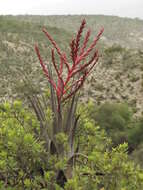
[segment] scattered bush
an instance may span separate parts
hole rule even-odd
[[[132,113],[130,109],[126,104],[116,103],[106,103],[99,106],[99,108],[97,110],[94,118],[97,124],[107,132],[107,133],[112,139],[115,144],[118,144],[122,142],[127,141],[126,132],[128,128],[131,121],[132,115]]]

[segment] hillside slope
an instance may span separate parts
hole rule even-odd
[[[84,18],[86,19],[89,26],[92,30],[94,35],[102,26],[103,26],[105,30],[104,33],[104,41],[108,44],[119,43],[119,44],[129,48],[143,48],[143,20],[137,19],[139,18],[133,19],[127,18],[123,18],[115,16],[94,15],[70,16],[71,15],[69,15],[67,16],[23,16],[15,17],[20,20],[28,22],[32,22],[43,25],[55,27],[62,29],[64,29],[70,32],[75,32],[79,25],[82,19]]]
[[[9,99],[18,95],[17,87],[22,79],[21,73],[28,76],[30,81],[35,84],[37,89],[41,85],[47,85],[41,74],[41,70],[36,56],[34,50],[34,44],[38,42],[42,54],[46,61],[50,62],[50,53],[49,49],[50,45],[41,31],[43,25],[45,25],[50,34],[52,34],[54,38],[62,49],[68,51],[67,45],[69,44],[69,40],[72,39],[72,33],[75,33],[82,18],[85,17],[89,26],[93,30],[93,34],[97,33],[100,27],[104,25],[105,31],[100,42],[101,46],[102,57],[99,63],[84,87],[83,96],[86,101],[89,97],[99,104],[106,101],[116,101],[118,102],[125,101],[131,105],[135,110],[137,114],[142,114],[143,110],[143,98],[142,100],[143,87],[143,21],[138,19],[121,18],[110,16],[104,16],[98,15],[100,16],[15,16],[0,16],[0,94],[1,100]]]

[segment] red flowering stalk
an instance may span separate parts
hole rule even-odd
[[[83,20],[77,34],[75,41],[75,46],[74,50],[75,58],[77,57],[77,53],[78,53],[80,46],[79,48],[80,44],[80,41],[82,33],[85,27],[86,22],[84,18]]]
[[[70,44],[71,51],[71,55],[70,53],[73,63],[75,60],[75,39],[73,39]]]
[[[90,29],[89,29],[86,34],[83,44],[83,48],[82,46],[80,55],[82,55],[83,54],[89,40],[90,34],[91,33]]]
[[[52,63],[57,75],[57,81],[50,77],[49,72],[41,57],[39,50],[36,44],[35,48],[36,52],[43,70],[49,82],[52,86],[56,94],[57,98],[57,102],[58,110],[60,109],[61,105],[61,103],[75,95],[77,91],[81,88],[90,72],[93,69],[97,62],[99,57],[98,51],[96,49],[93,55],[88,62],[86,59],[94,49],[100,37],[103,32],[103,29],[101,29],[97,36],[94,39],[90,46],[87,49],[87,43],[89,42],[89,38],[92,31],[88,30],[85,36],[83,43],[83,44],[80,48],[80,43],[82,34],[86,24],[86,20],[83,20],[79,29],[77,33],[76,38],[72,40],[70,44],[71,52],[72,66],[71,64],[67,59],[66,54],[63,52],[61,50],[51,36],[46,30],[47,29],[43,28],[43,31],[49,40],[52,44],[54,48],[51,50]],[[60,63],[56,64],[55,58],[55,54],[54,50],[55,49],[59,57]],[[66,77],[64,79],[63,73],[63,69],[64,65],[67,69]]]
[[[78,152],[78,146],[75,142],[75,134],[77,129],[78,121],[80,116],[76,114],[77,105],[78,101],[78,92],[81,88],[89,75],[97,63],[99,58],[99,54],[97,49],[95,48],[98,41],[103,32],[103,29],[101,29],[97,36],[93,40],[90,45],[89,40],[91,33],[90,28],[86,33],[83,39],[83,43],[81,45],[81,38],[86,24],[86,20],[83,20],[75,38],[73,38],[70,44],[70,57],[71,58],[67,59],[66,53],[61,51],[57,44],[44,27],[43,30],[44,33],[53,46],[51,50],[51,63],[46,65],[40,54],[39,48],[35,44],[35,50],[38,57],[43,71],[49,82],[51,94],[50,99],[50,105],[54,116],[52,124],[47,121],[46,115],[47,107],[48,105],[44,95],[41,94],[41,98],[36,95],[29,95],[28,98],[40,124],[40,133],[45,143],[45,147],[49,154],[55,154],[61,157],[67,156],[70,161]],[[68,138],[68,149],[64,148],[63,144],[59,144],[59,143],[56,137],[59,133],[64,133]],[[58,61],[55,57],[56,53],[58,56]],[[51,64],[52,64],[53,69],[51,69]],[[52,72],[54,69],[54,75]],[[71,168],[71,165],[68,166]]]

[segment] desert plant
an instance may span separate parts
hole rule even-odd
[[[66,155],[69,160],[74,157],[76,148],[75,142],[75,135],[78,121],[80,116],[76,114],[77,103],[79,96],[79,91],[83,85],[88,76],[91,72],[95,66],[98,61],[99,57],[98,51],[95,47],[100,37],[103,32],[103,29],[101,29],[97,36],[94,39],[89,47],[87,46],[91,32],[92,31],[88,30],[83,41],[83,44],[81,44],[81,37],[86,24],[86,20],[83,20],[75,38],[71,40],[70,47],[70,59],[68,59],[65,53],[61,51],[57,44],[50,35],[44,27],[43,30],[44,33],[53,46],[54,48],[51,49],[51,55],[53,70],[50,63],[47,66],[44,62],[42,58],[39,50],[38,45],[35,45],[35,49],[44,73],[46,76],[50,85],[50,103],[52,115],[52,122],[51,127],[47,121],[45,115],[47,108],[46,103],[38,97],[28,97],[39,121],[40,121],[40,125],[43,136],[46,143],[46,149],[52,154],[56,154],[62,158]],[[55,55],[55,51],[56,51],[60,64],[57,64],[57,59]],[[63,141],[65,139],[68,148],[65,148]],[[90,56],[93,51],[93,54],[90,58]]]

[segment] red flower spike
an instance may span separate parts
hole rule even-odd
[[[62,57],[62,53],[60,49],[57,45],[56,43],[50,35],[46,30],[44,27],[43,30],[42,30],[48,38],[49,40],[57,51],[57,53],[60,54],[58,55]]]
[[[83,20],[80,27],[78,32],[77,35],[75,42],[75,57],[77,57],[77,54],[79,50],[80,39],[82,34],[83,30],[85,27],[86,22],[84,18]]]
[[[60,112],[62,103],[69,99],[74,95],[76,94],[78,90],[82,87],[86,79],[96,64],[99,58],[99,54],[97,49],[94,53],[93,56],[88,60],[90,61],[86,61],[86,59],[94,49],[104,30],[103,28],[102,28],[89,47],[87,49],[87,43],[88,43],[91,32],[89,29],[86,34],[84,39],[83,44],[80,49],[80,42],[81,36],[85,27],[86,22],[83,20],[77,34],[76,38],[71,41],[70,45],[71,51],[70,55],[73,63],[71,67],[70,64],[67,60],[66,54],[62,52],[48,32],[43,27],[43,31],[49,40],[52,44],[54,48],[51,50],[52,63],[57,75],[57,81],[53,82],[55,80],[50,78],[48,70],[43,62],[42,58],[41,58],[39,50],[37,46],[35,46],[35,49],[41,65],[43,70],[49,81],[49,82],[53,87],[55,91],[57,98],[57,104],[58,112]],[[56,64],[55,58],[55,54],[54,50],[55,49],[57,53],[60,61],[59,66]],[[63,77],[63,72],[64,66],[66,67],[67,71],[67,73]]]
[[[51,52],[52,56],[51,54],[52,58],[52,62],[58,77],[62,82],[63,83],[64,83],[62,78],[61,75],[61,68],[59,72],[57,66],[55,62],[55,58],[54,49],[52,49]],[[63,61],[62,60],[62,65],[63,65]],[[61,67],[61,66],[60,65],[60,67]],[[62,66],[62,67],[63,67],[63,66]]]
[[[57,45],[56,43],[50,35],[46,30],[47,29],[43,28],[43,31],[48,38],[49,40],[52,44],[56,50],[58,54],[63,60],[69,72],[69,65],[67,61],[63,55],[63,54],[60,49]]]
[[[45,74],[51,84],[56,91],[56,84],[54,82],[50,77],[48,73],[48,70],[43,62],[43,60],[42,59],[37,45],[35,45],[35,50],[39,59],[40,63]]]
[[[70,44],[71,51],[71,55],[70,53],[73,63],[75,62],[75,39],[73,39]]]
[[[85,59],[94,48],[96,46],[97,42],[100,38],[101,34],[103,33],[104,29],[101,29],[98,35],[96,36],[98,37],[95,37],[92,43],[89,48],[88,48],[86,52],[85,52],[80,56],[76,59],[76,66],[81,60]]]
[[[82,46],[80,56],[83,54],[89,40],[90,34],[91,34],[91,30],[88,30],[85,37],[83,44],[83,48]]]

